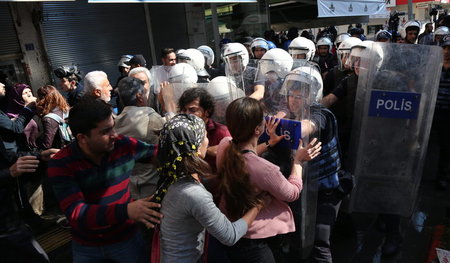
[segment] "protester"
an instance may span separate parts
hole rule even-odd
[[[234,101],[228,106],[226,115],[227,123],[232,138],[224,138],[219,145],[217,161],[221,183],[222,202],[221,208],[230,220],[235,220],[260,201],[259,193],[266,191],[274,197],[273,201],[263,210],[259,213],[255,220],[250,226],[245,236],[229,249],[229,255],[232,262],[276,262],[269,244],[271,237],[295,231],[295,227],[292,212],[286,202],[298,200],[302,186],[302,162],[309,160],[317,156],[320,149],[320,144],[312,143],[305,149],[300,146],[294,158],[290,177],[286,179],[281,173],[278,167],[256,155],[258,138],[263,132],[265,125],[262,106],[255,99],[244,97]]]
[[[6,109],[6,113],[11,119],[17,118],[19,114],[24,107],[28,101],[36,101],[36,98],[34,97],[30,86],[26,84],[20,84],[20,83],[13,86],[7,94],[6,101],[7,105]],[[38,125],[35,120],[30,120],[30,121],[25,128],[23,138],[23,140],[19,142],[21,150],[29,150],[37,148],[36,141],[39,134],[39,130]]]
[[[166,215],[161,221],[161,262],[197,262],[203,253],[204,229],[223,243],[227,245],[232,245],[246,233],[248,227],[262,208],[263,202],[256,204],[239,219],[234,222],[229,221],[214,204],[212,196],[201,183],[201,177],[210,175],[210,167],[204,160],[208,143],[204,122],[195,115],[180,114],[168,121],[165,125],[161,134],[158,158],[161,164],[161,185],[156,196],[156,201],[162,201],[162,207],[161,212]]]
[[[40,110],[40,116],[42,120],[43,128],[43,133],[39,141],[39,148],[43,149],[56,148],[60,149],[69,142],[68,134],[64,134],[62,129],[60,129],[60,124],[62,127],[68,115],[70,107],[62,95],[58,92],[56,88],[50,85],[47,85],[38,89],[38,103],[37,105]]]
[[[149,262],[148,245],[136,228],[136,222],[141,222],[151,229],[159,220],[162,215],[151,209],[160,206],[150,201],[150,197],[133,201],[128,188],[129,177],[136,161],[140,160],[150,162],[156,153],[157,147],[116,133],[114,127],[114,122],[111,107],[104,101],[88,96],[79,101],[70,111],[69,118],[69,125],[76,140],[70,144],[53,157],[48,166],[48,175],[61,208],[70,222],[72,237],[72,250],[74,262],[94,262],[109,260],[120,262]]]

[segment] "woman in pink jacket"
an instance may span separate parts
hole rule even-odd
[[[305,148],[299,147],[292,161],[292,169],[290,177],[286,179],[280,171],[279,167],[256,155],[259,136],[264,132],[265,124],[262,107],[259,102],[251,98],[245,97],[233,101],[228,107],[226,113],[227,126],[233,138],[224,138],[219,145],[218,150],[217,161],[221,183],[221,195],[222,200],[221,207],[223,211],[231,220],[238,219],[258,202],[258,194],[264,191],[273,196],[273,201],[264,209],[258,215],[254,221],[249,227],[245,236],[227,251],[232,262],[276,262],[269,246],[270,239],[275,236],[296,231],[292,212],[286,202],[291,202],[299,198],[302,187],[302,162],[314,158],[320,152],[320,144],[314,141]]]

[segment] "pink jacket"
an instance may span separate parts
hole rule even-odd
[[[272,202],[258,214],[255,220],[249,227],[245,238],[254,239],[265,238],[296,231],[292,212],[286,202],[292,202],[299,198],[302,187],[302,180],[300,176],[292,176],[287,180],[280,171],[279,167],[260,157],[253,153],[249,152],[244,154],[247,162],[247,168],[250,175],[250,181],[255,187],[256,194],[266,191],[273,196]],[[226,148],[230,143],[231,137],[226,137],[219,144],[217,155],[217,166],[220,171],[220,164]],[[225,211],[223,201],[221,205],[221,210]]]

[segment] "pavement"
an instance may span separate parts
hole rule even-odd
[[[340,222],[344,221],[344,226],[337,226],[333,232],[332,243],[332,251],[334,263],[438,263],[435,250],[436,247],[450,250],[450,187],[446,190],[438,190],[435,183],[437,168],[437,149],[435,144],[430,144],[425,162],[423,174],[414,213],[410,218],[401,218],[401,231],[403,238],[399,253],[389,257],[382,256],[381,251],[385,236],[377,224],[375,215],[367,215],[365,222],[368,227],[366,232],[357,235],[348,222],[349,217],[345,217]]]

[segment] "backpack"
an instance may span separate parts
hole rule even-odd
[[[52,119],[56,121],[59,125],[59,132],[61,137],[64,142],[64,144],[68,144],[69,143],[74,139],[72,135],[68,124],[64,119],[65,119],[68,117],[68,113],[63,113],[63,118],[62,118],[58,115],[54,113],[49,113],[44,116]]]

